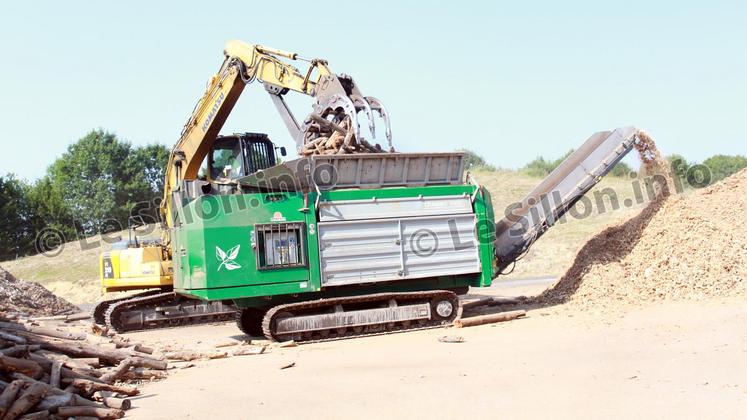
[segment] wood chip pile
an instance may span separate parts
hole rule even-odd
[[[0,312],[13,313],[24,313],[36,315],[55,315],[63,313],[72,313],[78,311],[78,308],[63,299],[58,297],[42,286],[36,283],[24,281],[16,278],[10,273],[0,267]]]
[[[99,336],[86,331],[90,324],[80,324],[90,315],[82,314],[30,318],[14,316],[0,313],[0,420],[66,418],[92,418],[112,419],[121,418],[131,406],[130,397],[139,394],[136,384],[146,380],[166,378],[167,361],[161,356],[154,355],[154,349],[119,336]]]
[[[300,156],[343,154],[370,153],[382,153],[387,152],[378,144],[372,144],[362,138],[356,139],[351,128],[351,122],[348,116],[338,125],[321,118],[314,119],[314,123],[309,130],[311,134],[318,137],[307,142],[300,151]]]
[[[671,196],[654,201],[636,217],[620,225],[609,228],[591,239],[578,254],[573,265],[555,286],[538,298],[540,304],[550,304],[570,302],[583,307],[612,309],[645,301],[686,300],[747,295],[747,184],[747,169],[707,188],[677,196]]]

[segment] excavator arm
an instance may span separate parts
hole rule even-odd
[[[387,112],[379,100],[372,97],[363,97],[351,77],[332,73],[323,59],[305,59],[294,53],[234,40],[227,43],[224,51],[225,59],[219,70],[210,80],[207,88],[184,127],[179,140],[172,150],[166,172],[161,214],[168,227],[172,227],[172,192],[177,189],[182,181],[196,179],[200,167],[246,85],[256,80],[263,83],[299,149],[318,135],[319,131],[314,129],[322,118],[337,125],[345,118],[350,118],[353,135],[359,138],[358,112],[365,113],[371,134],[375,136],[374,112],[385,121],[386,134],[391,150],[391,131]],[[299,124],[282,97],[291,90],[316,98],[312,113]],[[285,62],[281,58],[309,63],[304,72]]]

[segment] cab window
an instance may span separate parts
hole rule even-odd
[[[219,142],[214,145],[212,153],[211,172],[210,171],[211,179],[237,179],[244,175],[244,161],[239,139],[227,139]]]

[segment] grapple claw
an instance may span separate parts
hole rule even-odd
[[[390,122],[389,115],[381,101],[376,98],[368,95],[365,99],[368,103],[373,111],[376,111],[379,115],[385,122],[386,135],[390,151],[393,151],[391,126]]]
[[[332,131],[346,130],[346,148],[341,148],[339,152],[344,153],[356,150],[369,150],[375,153],[383,151],[380,145],[370,143],[365,139],[361,137],[359,116],[359,112],[365,112],[369,122],[368,126],[372,137],[376,138],[374,112],[378,114],[385,122],[386,128],[386,134],[390,152],[394,152],[390,123],[387,111],[377,98],[363,96],[351,77],[344,75],[329,75],[321,78],[313,92],[316,99],[314,110],[306,119],[301,127],[296,138],[299,152],[308,144],[319,138],[330,136]],[[348,149],[353,138],[361,145]]]
[[[351,127],[356,138],[359,138],[360,134],[360,126],[357,117],[356,107],[350,97],[336,94],[330,97],[329,100],[319,106],[320,111],[319,113],[323,118],[327,118],[331,115],[334,117],[332,121],[338,124],[343,121],[344,117],[348,117],[350,119]]]
[[[375,125],[372,110],[370,105],[368,101],[359,95],[351,94],[350,97],[353,102],[355,106],[356,110],[361,110],[365,112],[369,122],[369,129],[373,137],[375,137]]]

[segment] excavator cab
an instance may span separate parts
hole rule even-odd
[[[276,151],[279,151],[281,156],[286,156],[286,151],[284,147],[277,147],[271,142],[266,134],[260,133],[245,133],[225,136],[218,136],[208,156],[208,172],[210,181],[234,180],[271,167],[277,165]]]

